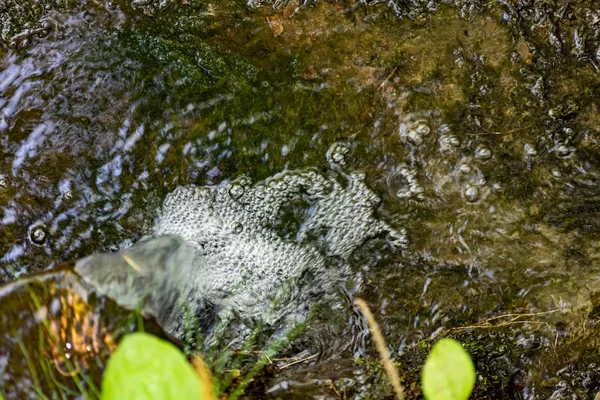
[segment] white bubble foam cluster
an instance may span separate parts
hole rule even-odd
[[[196,315],[207,315],[207,307],[221,319],[241,321],[247,328],[260,321],[272,326],[289,319],[299,321],[305,316],[314,302],[335,297],[347,273],[346,259],[369,238],[386,232],[397,245],[404,244],[404,236],[375,217],[374,210],[380,200],[366,185],[362,173],[344,173],[340,166],[345,164],[343,154],[348,150],[340,145],[333,147],[328,156],[335,172],[323,175],[313,170],[286,171],[253,185],[246,176],[211,187],[186,186],[178,188],[166,198],[153,236],[175,235],[184,238],[186,251],[191,252],[189,262],[196,265],[185,267],[185,274],[162,274],[160,279],[173,279],[178,276],[186,282],[169,284],[162,287],[178,290],[180,297],[174,307],[184,304]],[[276,229],[281,219],[284,207],[299,199],[311,206],[294,239],[284,238]],[[169,321],[159,321],[171,333],[182,336],[180,319],[169,313]],[[166,314],[153,308],[150,313],[156,316]],[[88,279],[97,286],[103,284],[97,279]],[[173,308],[174,304],[165,304],[161,306]],[[137,259],[136,263],[143,265],[143,260]]]

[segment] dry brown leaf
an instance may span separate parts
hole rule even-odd
[[[267,21],[272,32],[274,36],[274,37],[278,37],[283,32],[284,28],[280,21],[275,17],[266,17]]]
[[[533,58],[528,45],[523,36],[520,36],[518,43],[517,41],[516,49],[518,53],[523,61],[524,62],[529,65],[533,63]]]

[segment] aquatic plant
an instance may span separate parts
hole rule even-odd
[[[102,400],[122,399],[125,394],[128,399],[158,399],[162,400],[175,399],[212,400],[225,392],[231,381],[223,385],[227,378],[215,379],[201,356],[192,357],[192,366],[174,345],[145,333],[135,333],[126,337],[110,359],[103,379]],[[475,370],[470,357],[460,343],[452,339],[444,338],[434,345],[422,371],[422,389],[427,400],[468,400],[475,383]],[[361,311],[366,312],[368,322],[371,327],[378,350],[382,355],[382,362],[391,382],[398,400],[404,399],[404,389],[401,384],[396,367],[389,357],[383,357],[383,350],[387,348],[378,326],[365,303],[362,303]],[[259,371],[267,364],[259,360],[231,393],[227,399],[236,399],[243,394],[248,384]],[[235,369],[236,375],[240,375],[240,370]],[[266,355],[263,360],[271,360]]]
[[[475,369],[472,361],[468,354],[460,343],[450,338],[445,338],[436,343],[433,347],[422,370],[422,386],[425,397],[430,400],[465,400],[469,398],[475,383]]]
[[[130,399],[157,399],[166,400],[173,399],[208,400],[212,398],[212,394],[207,390],[206,386],[199,378],[182,353],[172,344],[145,333],[135,333],[126,337],[109,360],[103,380],[102,393],[102,400],[109,400],[125,398]]]

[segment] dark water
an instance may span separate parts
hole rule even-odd
[[[2,45],[0,55],[0,282],[6,283],[96,252],[118,250],[149,232],[165,194],[184,184],[215,184],[244,174],[258,181],[285,169],[326,168],[325,154],[334,141],[350,143],[349,165],[366,173],[368,185],[384,199],[377,213],[395,227],[405,229],[410,243],[406,251],[393,251],[381,241],[370,241],[354,254],[351,266],[365,275],[362,293],[376,312],[412,397],[418,397],[418,373],[431,343],[446,334],[460,339],[473,356],[479,376],[473,398],[556,399],[592,399],[600,389],[600,361],[598,354],[599,259],[600,87],[600,6],[593,1],[424,1],[291,3],[279,6],[192,0],[180,3],[51,3],[1,2]],[[306,398],[307,393],[337,398],[327,378],[352,398],[381,398],[390,395],[364,331],[342,321],[330,331],[342,333],[319,363],[267,371],[250,390],[250,397]],[[314,341],[306,349],[306,357],[320,352]]]

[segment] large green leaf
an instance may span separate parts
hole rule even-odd
[[[475,381],[475,371],[473,363],[470,357],[461,344],[453,339],[443,339],[434,345],[422,371],[422,386],[425,397],[429,400],[467,400],[471,394]]]
[[[103,379],[102,390],[102,400],[200,400],[207,400],[203,394],[202,384],[192,367],[181,352],[172,344],[144,333],[135,333],[125,337],[109,360]]]

